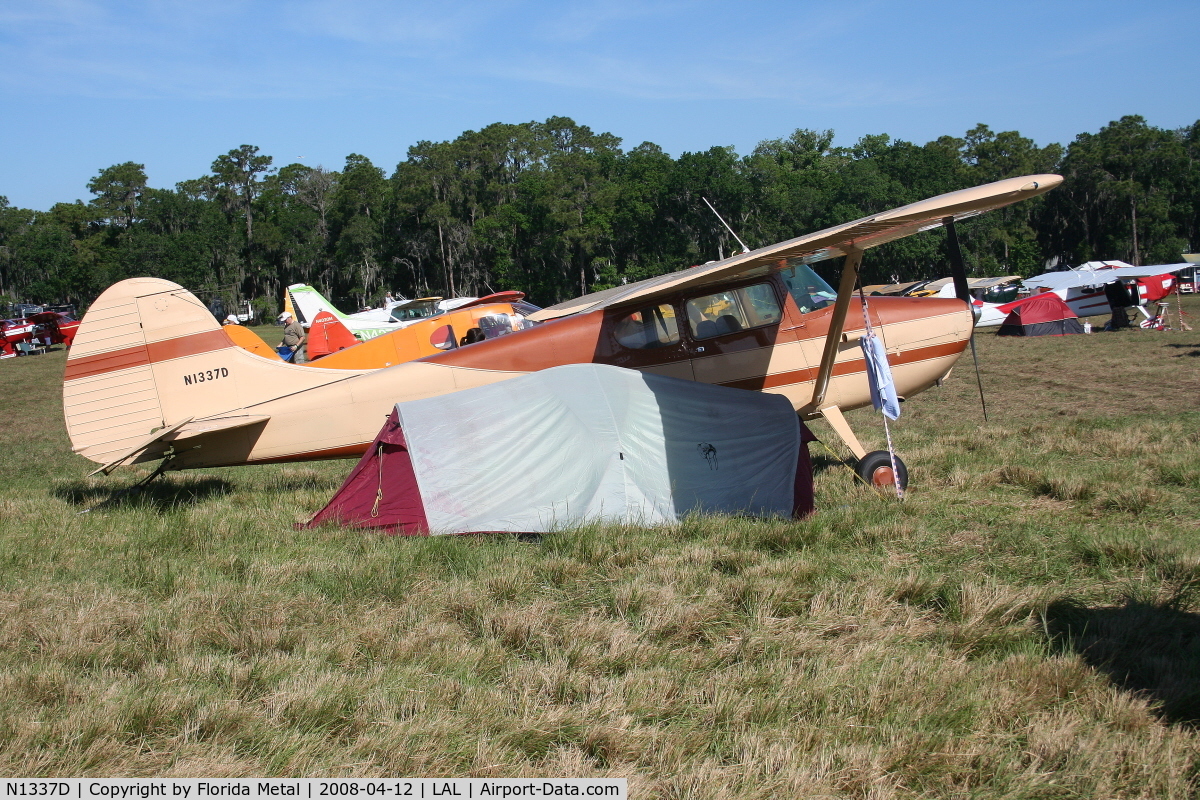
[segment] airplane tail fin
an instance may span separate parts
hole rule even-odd
[[[339,311],[314,287],[303,284],[295,284],[287,287],[287,298],[294,307],[298,318],[304,325],[311,325],[319,313],[326,312],[332,314],[337,320],[345,322],[346,316]]]
[[[173,282],[155,278],[135,278],[116,283],[97,298],[81,322],[68,356],[64,377],[64,415],[74,451],[102,464],[158,429],[177,423],[156,382],[154,362],[215,351],[234,346],[208,309],[195,297]],[[199,404],[189,417],[198,416],[212,402]]]
[[[296,311],[292,302],[291,296],[289,292],[285,289],[283,312],[284,312],[290,315],[294,318],[298,318],[296,315]]]
[[[223,446],[240,447],[270,418],[251,408],[267,400],[345,378],[343,371],[305,368],[263,358],[238,347],[205,306],[195,296],[177,284],[157,278],[139,278],[120,281],[98,296],[81,322],[67,360],[63,392],[64,415],[73,450],[109,469],[117,465],[161,458],[185,440],[196,450],[196,437],[205,437],[204,457],[213,451],[212,436],[223,436]]]
[[[353,346],[359,344],[359,341],[342,322],[326,311],[322,311],[313,320],[308,336],[306,348],[307,356],[311,361]]]

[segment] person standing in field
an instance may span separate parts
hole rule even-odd
[[[279,322],[284,324],[283,340],[280,348],[287,348],[289,352],[283,359],[295,363],[302,363],[305,359],[301,349],[305,342],[307,337],[303,327],[290,313],[285,311],[279,317]]]

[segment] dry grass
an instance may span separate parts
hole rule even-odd
[[[343,463],[232,469],[172,476],[145,494],[89,514],[78,514],[138,474],[84,480],[88,466],[69,454],[57,409],[62,353],[0,363],[0,386],[10,424],[0,435],[6,466],[0,494],[0,773],[7,775],[312,775],[623,776],[639,798],[1194,797],[1200,785],[1200,529],[1200,427],[1195,422],[1200,334],[1132,332],[1048,340],[979,340],[993,422],[980,425],[969,360],[947,386],[912,399],[894,433],[912,471],[913,491],[904,505],[875,498],[818,447],[818,514],[802,522],[693,517],[669,529],[586,528],[530,543],[499,536],[416,540],[329,528],[296,532],[291,523],[322,505],[350,465]],[[860,411],[850,416],[866,440],[882,438],[878,419]]]

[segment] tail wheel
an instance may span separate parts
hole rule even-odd
[[[901,491],[906,490],[908,486],[908,479],[907,468],[903,461],[897,456],[895,460],[895,470],[893,470],[891,455],[886,451],[873,451],[866,454],[859,462],[856,468],[856,472],[863,480],[877,489],[897,485],[897,477]]]

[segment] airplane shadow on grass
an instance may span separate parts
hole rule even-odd
[[[1183,350],[1181,349],[1194,348],[1187,352],[1176,353],[1173,357],[1200,357],[1200,343],[1194,344],[1168,343],[1164,347]]]
[[[134,483],[123,486],[99,486],[79,481],[61,484],[52,489],[53,495],[83,509],[104,508],[115,508],[123,505],[163,510],[178,506],[194,504],[212,498],[230,494],[235,486],[228,481],[214,477],[204,477],[176,482],[168,478],[161,478],[139,488],[134,488]]]
[[[1180,610],[1171,604],[1158,605],[1131,601],[1120,607],[1086,607],[1070,601],[1061,601],[1050,605],[1046,613],[1046,628],[1052,643],[1059,651],[1076,653],[1090,666],[1108,676],[1115,685],[1150,701],[1156,714],[1165,721],[1200,728],[1200,614]]]

